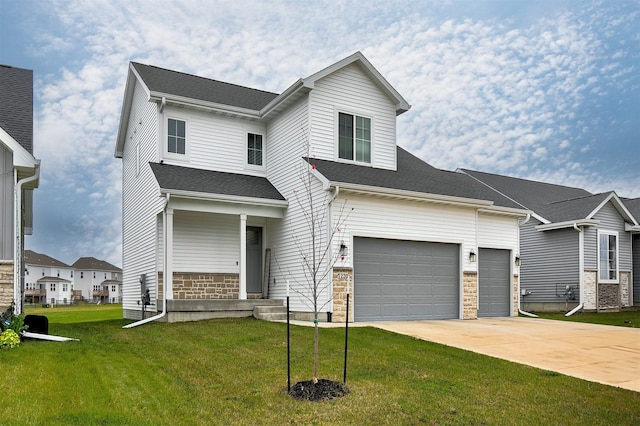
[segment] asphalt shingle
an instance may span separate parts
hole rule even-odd
[[[4,65],[0,65],[0,126],[14,139],[31,154],[33,154],[33,71]]]

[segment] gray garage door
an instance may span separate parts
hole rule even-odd
[[[369,238],[354,238],[354,315],[356,321],[387,320],[446,319],[459,318],[459,293],[460,283],[459,246],[455,244],[448,244]]]
[[[510,276],[511,272],[510,267],[510,250],[484,249],[480,248],[478,257],[479,267],[478,287],[479,295],[479,304],[478,317],[487,317],[510,316]]]
[[[633,302],[634,306],[640,306],[640,234],[634,234],[632,242],[632,251],[633,257],[632,261],[633,267]]]

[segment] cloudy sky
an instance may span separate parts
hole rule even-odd
[[[128,62],[135,61],[279,93],[298,80],[360,50],[413,107],[398,119],[398,144],[439,168],[451,170],[461,167],[585,188],[594,193],[613,190],[624,197],[640,197],[640,0],[584,1],[543,0],[357,1],[182,1],[92,0],[86,1],[0,0],[0,63],[34,70],[35,120],[34,136],[35,156],[43,161],[40,188],[36,191],[34,235],[26,239],[26,247],[71,264],[80,256],[93,256],[121,266],[121,163],[113,155]]]

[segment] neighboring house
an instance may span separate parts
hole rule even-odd
[[[24,235],[32,234],[33,212],[33,190],[39,186],[40,161],[33,157],[33,71],[0,64],[0,197],[1,201],[0,208],[0,311],[3,311],[14,302],[17,313],[22,313],[23,285],[23,269]]]
[[[324,231],[315,237],[327,243],[345,205],[351,213],[328,248],[339,260],[322,284],[321,320],[345,321],[347,286],[352,296],[350,320],[469,318],[518,315],[518,223],[529,211],[462,174],[435,169],[396,145],[396,117],[411,108],[403,98],[359,52],[295,83],[280,95],[137,63],[129,66],[115,156],[122,159],[123,187],[123,317],[136,320],[142,317],[142,296],[148,288],[152,304],[146,308],[169,321],[250,315],[254,306],[284,300],[291,285],[291,310],[296,318],[309,318],[310,306],[305,304],[301,247],[309,247],[311,236],[296,198],[310,191],[320,199],[328,195],[334,202],[321,204]],[[301,182],[308,172],[312,174],[307,186]]]
[[[29,250],[24,250],[25,279],[25,287],[24,302],[37,304],[41,303],[52,304],[69,304],[73,301],[80,298],[79,294],[74,292],[74,268],[52,257]]]
[[[93,257],[81,257],[71,266],[75,269],[74,284],[75,289],[81,292],[83,299],[96,303],[122,303],[122,270],[119,268],[105,261],[99,260]]]
[[[557,311],[583,308],[587,310],[615,310],[633,305],[632,260],[632,232],[639,229],[637,220],[615,192],[592,194],[582,189],[527,180],[487,173],[461,169],[460,172],[472,177],[533,212],[530,218],[521,224],[520,241],[521,265],[520,269],[521,287],[521,305],[524,310],[539,311]]]
[[[634,306],[640,306],[640,226],[630,228],[632,243],[632,258],[633,270],[632,275],[633,291],[632,293]],[[624,204],[625,204],[634,217],[637,223],[640,223],[640,198],[634,199],[623,199]]]

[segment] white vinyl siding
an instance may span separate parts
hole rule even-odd
[[[123,311],[140,310],[136,302],[140,297],[140,274],[146,274],[146,282],[152,293],[152,303],[156,297],[156,255],[156,213],[161,210],[163,201],[159,196],[156,182],[147,163],[158,161],[158,147],[159,139],[157,135],[159,127],[157,105],[148,101],[145,92],[137,81],[127,128],[127,140],[125,144],[122,159],[123,186],[122,190],[123,226]],[[140,176],[137,175],[138,160],[140,167]],[[139,160],[137,147],[139,146]],[[161,138],[163,144],[165,139]]]
[[[2,200],[0,211],[0,259],[13,260],[14,256],[13,250],[14,232],[13,216],[14,206],[14,189],[15,179],[13,171],[13,153],[0,144],[0,200]]]
[[[175,210],[174,215],[174,229],[173,268],[175,272],[231,273],[235,274],[239,273],[240,239],[239,241],[240,218],[236,215],[227,215]],[[159,254],[160,270],[162,270],[163,254],[160,250]],[[162,233],[160,228],[159,237],[160,243]]]
[[[312,155],[317,158],[335,161],[339,161],[338,148],[338,113],[343,112],[371,119],[371,166],[380,168],[396,170],[396,123],[395,106],[391,101],[362,71],[358,65],[353,64],[339,70],[316,82],[310,97],[310,141],[312,145]]]
[[[497,215],[478,213],[478,247],[499,249],[518,250],[519,228],[517,218]]]
[[[263,151],[266,144],[266,124],[199,111],[185,110],[167,106],[163,114],[165,118],[177,118],[187,121],[187,154],[183,156],[165,154],[165,162],[183,166],[232,173],[240,173],[258,175],[264,175],[265,167],[247,167],[247,134],[251,133],[263,135]]]

